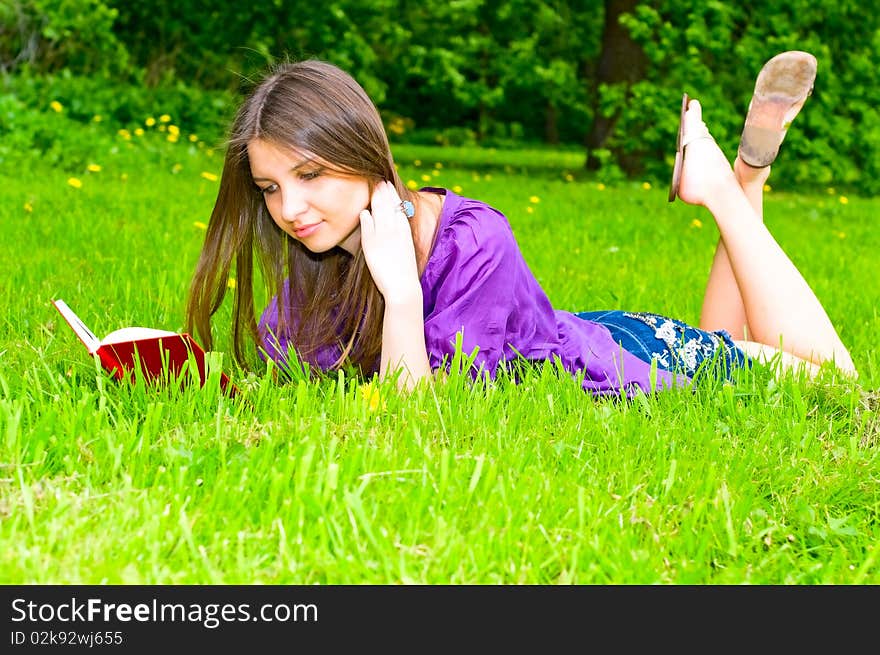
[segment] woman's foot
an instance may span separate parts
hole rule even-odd
[[[786,51],[775,56],[765,63],[758,76],[743,128],[738,154],[743,163],[756,168],[765,168],[774,162],[790,124],[797,115],[812,91],[816,75],[817,61],[812,54],[801,51]]]
[[[698,100],[690,99],[682,124],[682,163],[680,180],[676,194],[687,204],[705,205],[713,199],[719,197],[722,192],[734,187],[739,188],[739,184],[732,168],[702,120],[702,109]]]

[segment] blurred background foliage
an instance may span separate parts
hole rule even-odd
[[[880,193],[880,86],[876,82],[880,53],[880,13],[875,3],[850,0],[642,0],[327,0],[319,5],[299,0],[132,2],[121,0],[0,0],[0,165],[24,153],[37,154],[58,165],[77,158],[73,134],[97,138],[95,122],[129,130],[155,114],[168,113],[178,125],[219,147],[239,97],[272,62],[315,57],[331,61],[355,75],[379,106],[393,142],[455,146],[543,146],[583,151],[585,167],[606,178],[669,179],[682,91],[702,100],[706,122],[725,151],[733,157],[756,75],[764,61],[784,49],[808,50],[818,57],[819,72],[813,96],[786,139],[784,164],[774,174],[775,185],[808,190],[834,185],[867,195]],[[50,121],[52,101],[63,107],[66,122]]]

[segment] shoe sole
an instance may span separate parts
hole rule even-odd
[[[672,202],[676,199],[680,182],[681,174],[683,163],[682,139],[683,133],[683,124],[689,100],[688,94],[684,92],[683,96],[677,138],[675,159],[668,197],[668,202]]]
[[[775,56],[763,66],[758,76],[743,128],[738,153],[741,160],[751,166],[758,168],[766,167],[773,163],[790,124],[812,92],[817,70],[817,61],[813,55],[800,51],[788,51]]]

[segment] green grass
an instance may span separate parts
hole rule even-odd
[[[595,400],[550,366],[528,373],[522,384],[470,385],[460,377],[405,396],[382,384],[375,393],[346,377],[277,386],[269,374],[230,370],[243,393],[230,401],[216,387],[154,390],[111,382],[95,365],[49,302],[63,297],[99,336],[128,324],[180,330],[187,287],[217,188],[202,172],[219,173],[220,158],[181,144],[142,158],[135,149],[95,154],[101,172],[54,171],[39,165],[0,171],[0,461],[0,583],[200,583],[877,584],[880,580],[880,446],[870,439],[872,414],[860,410],[863,391],[880,387],[877,217],[880,201],[851,197],[846,205],[821,188],[812,196],[768,194],[766,221],[828,308],[861,371],[860,385],[773,377],[767,367],[743,373],[736,385],[671,391],[627,404]],[[452,187],[485,199],[506,213],[533,271],[557,307],[576,310],[619,308],[663,312],[695,323],[717,233],[708,214],[680,203],[667,205],[665,188],[644,189],[637,181],[599,189],[600,181],[577,174],[575,154],[424,149],[409,148],[401,157],[403,180]],[[78,190],[66,182],[73,173],[84,182]]]

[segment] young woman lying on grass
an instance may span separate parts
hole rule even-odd
[[[669,197],[709,208],[722,235],[709,277],[699,328],[654,313],[613,311],[575,313],[554,309],[525,262],[504,214],[479,200],[462,197],[443,187],[408,191],[397,173],[380,116],[366,93],[348,74],[325,62],[309,61],[281,65],[258,85],[240,107],[232,128],[217,199],[192,284],[188,308],[188,326],[211,348],[211,317],[222,304],[233,260],[237,275],[232,324],[235,358],[242,363],[248,337],[283,366],[291,355],[327,371],[352,364],[365,375],[396,376],[400,387],[409,388],[449,366],[460,334],[465,354],[478,349],[472,374],[494,376],[500,366],[519,360],[560,362],[573,375],[583,374],[583,389],[598,395],[630,395],[689,383],[700,370],[729,377],[733,369],[775,356],[782,343],[781,364],[816,370],[825,360],[855,376],[852,360],[813,291],[764,226],[761,213],[763,186],[787,127],[811,91],[817,62],[807,53],[785,53],[768,62],[759,77],[733,169],[704,126],[698,101],[683,102],[676,168]],[[272,299],[257,322],[253,292],[252,254],[256,254]]]

